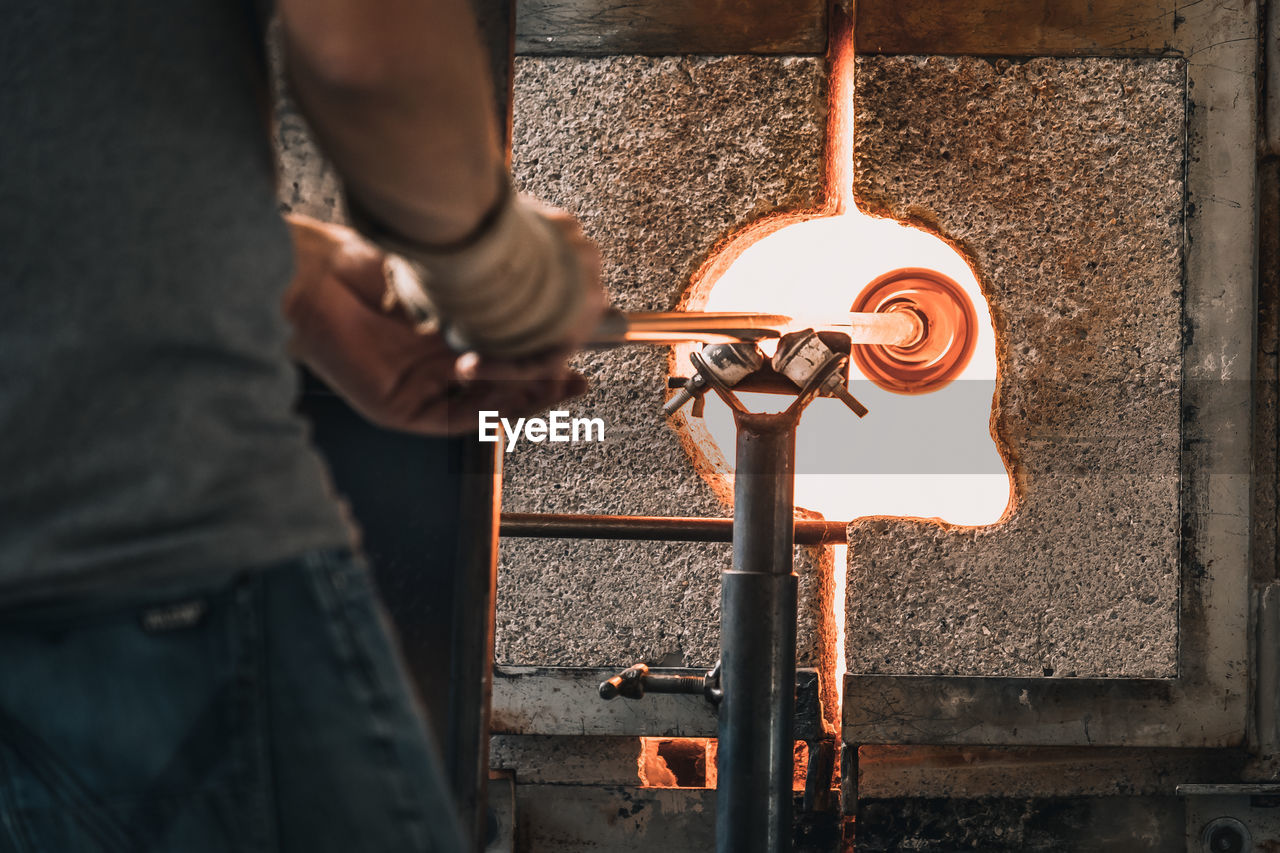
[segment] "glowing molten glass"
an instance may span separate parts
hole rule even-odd
[[[860,372],[880,387],[903,394],[922,394],[937,391],[959,377],[967,366],[976,345],[977,320],[972,301],[958,284],[935,271],[924,269],[905,269],[886,274],[869,284],[854,302],[853,311],[880,314],[906,313],[917,319],[921,331],[914,339],[901,345],[870,345],[852,347],[852,357]]]

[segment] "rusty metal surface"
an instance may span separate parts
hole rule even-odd
[[[665,853],[703,853],[715,849],[714,832],[715,789],[643,788],[632,786],[602,787],[516,784],[517,829],[521,850],[537,853],[552,851],[559,853],[634,853],[638,851],[661,851]]]
[[[936,0],[858,0],[855,33],[859,53],[982,55],[1009,56],[1078,55],[1159,55],[1169,50],[1184,19],[1175,0],[972,0],[962,3],[939,4]]]
[[[542,735],[498,735],[491,738],[491,768],[516,774],[521,784],[542,784],[623,786],[637,784],[642,742],[637,736],[604,736],[586,737],[575,735],[550,736]]]
[[[703,853],[715,849],[714,822],[716,791],[712,789],[520,784],[517,776],[516,794],[519,850],[534,853],[553,850],[557,853],[632,853],[639,851],[660,851],[664,853]],[[828,813],[811,813],[799,816],[794,829],[794,853],[836,853],[839,828],[835,816]]]
[[[1261,164],[1259,178],[1259,254],[1257,340],[1257,379],[1255,383],[1253,468],[1254,484],[1254,540],[1253,579],[1255,583],[1265,583],[1280,578],[1280,544],[1277,539],[1280,505],[1280,389],[1280,156],[1271,156]]]
[[[607,702],[599,697],[598,685],[617,673],[615,669],[517,666],[499,666],[495,668],[493,696],[493,733],[505,735],[580,736],[632,736],[715,737],[717,733],[717,708],[701,696],[682,694],[647,694],[640,700],[615,699]],[[808,668],[796,670],[795,740],[813,741],[822,738],[825,725],[817,671]],[[704,670],[654,667],[650,672],[662,674],[701,676]]]
[[[884,853],[907,850],[934,853],[974,850],[984,853],[1102,853],[1115,850],[1124,853],[1185,853],[1183,830],[1184,804],[1174,796],[1159,797],[1009,798],[952,799],[938,798],[870,800],[862,804],[856,821],[857,840],[852,849],[855,853]]]
[[[758,0],[730,3],[709,1],[673,3],[668,0],[526,0],[518,5],[516,52],[531,55],[686,54],[822,54],[827,44],[827,0],[800,0],[784,3]]]
[[[699,696],[672,694],[653,695],[638,701],[617,700],[606,702],[599,697],[598,685],[617,672],[613,669],[591,668],[500,666],[495,669],[492,726],[495,734],[596,735],[631,735],[693,737],[715,737],[717,718],[715,707]]]
[[[857,772],[858,794],[868,799],[936,797],[956,798],[1003,797],[1154,796],[1169,794],[1175,785],[1193,782],[1216,783],[1238,780],[1247,756],[1243,751],[1180,749],[1136,749],[1097,747],[1058,747],[1024,748],[909,746],[863,746],[859,751]]]
[[[1280,156],[1280,3],[1268,2],[1266,6],[1266,32],[1264,47],[1265,141],[1263,152],[1271,157]]]
[[[516,853],[516,828],[515,781],[514,774],[503,771],[491,771],[489,775],[489,811],[492,821],[492,831],[483,853]]]
[[[1178,794],[1185,800],[1185,850],[1193,853],[1236,850],[1269,853],[1280,850],[1280,797],[1280,785],[1187,785],[1178,787]]]
[[[1158,55],[1174,49],[1186,17],[1176,0],[983,0],[976,2],[941,4],[933,0],[858,0],[856,33],[858,50],[863,53],[961,54],[1011,56],[1058,55]],[[689,54],[822,54],[827,47],[827,3],[817,0],[783,3],[760,0],[731,4],[707,1],[675,4],[661,0],[528,0],[518,6],[517,53],[530,55]]]
[[[1256,607],[1255,626],[1256,648],[1254,686],[1255,716],[1250,745],[1260,758],[1280,756],[1280,584],[1273,582],[1260,586],[1255,595]]]
[[[1184,702],[1186,688],[1174,679],[1066,679],[870,676],[849,675],[845,680],[844,735],[846,743],[973,744],[1015,744],[1038,745],[1081,744],[1178,747],[1228,746],[1239,742],[1243,735],[1243,719],[1220,713],[1218,707],[1198,707]]]

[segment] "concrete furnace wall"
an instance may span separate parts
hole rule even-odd
[[[1185,69],[1180,60],[1037,59],[1015,64],[966,58],[867,58],[858,65],[856,191],[869,207],[928,221],[972,256],[995,314],[1002,374],[995,425],[1017,467],[1017,512],[1001,527],[956,531],[918,520],[862,520],[850,526],[847,657],[852,672],[1039,676],[1172,676],[1176,674],[1178,577],[1182,238]]]
[[[673,308],[695,270],[727,234],[774,211],[814,207],[821,201],[826,110],[824,62],[817,58],[655,58],[626,56],[600,59],[524,58],[517,61],[513,171],[521,188],[577,214],[603,251],[605,281],[615,304],[630,311]],[[729,560],[728,545],[608,542],[561,540],[505,540],[502,545],[496,639],[498,662],[553,665],[613,665],[664,660],[709,666],[719,654],[719,573]],[[666,348],[630,348],[582,356],[578,363],[594,385],[586,397],[565,406],[576,416],[602,418],[607,425],[605,443],[525,446],[508,455],[503,508],[509,511],[724,516],[729,513],[700,478],[659,410],[666,395]],[[817,570],[818,554],[799,552],[802,609],[799,660],[817,662],[820,621],[831,588]]]

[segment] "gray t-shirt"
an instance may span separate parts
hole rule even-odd
[[[288,332],[278,307],[291,273],[291,243],[276,208],[268,135],[260,21],[246,0],[10,0],[0,30],[0,603],[76,585],[237,570],[282,560],[312,548],[349,544],[350,535],[303,425],[291,411],[298,381],[285,353]]]

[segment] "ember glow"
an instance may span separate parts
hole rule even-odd
[[[638,764],[638,777],[642,787],[659,788],[716,788],[717,739],[711,738],[679,738],[641,737]]]
[[[640,749],[637,764],[640,787],[655,788],[717,788],[717,773],[718,741],[714,738],[640,737]],[[809,747],[802,741],[795,741],[793,756],[793,791],[804,791]]]

